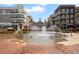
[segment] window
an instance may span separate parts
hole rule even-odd
[[[65,18],[65,15],[60,16],[63,18]]]
[[[69,18],[69,15],[66,15],[67,18]]]
[[[3,14],[7,13],[5,12],[7,11],[3,10]]]
[[[18,13],[18,11],[13,9],[14,10],[10,10],[10,13]]]
[[[62,9],[62,12],[65,13],[65,9]]]
[[[69,23],[69,19],[66,19],[67,25]]]
[[[22,15],[11,15],[11,18],[24,18],[24,16]]]
[[[5,12],[8,13],[9,13],[9,9],[5,9]]]
[[[13,14],[12,16],[11,14],[11,18],[19,18],[17,14]]]
[[[69,13],[69,9],[66,9],[66,13]]]
[[[3,14],[8,13],[9,13],[9,9],[3,9]]]
[[[75,17],[79,17],[79,15],[75,15]]]
[[[70,13],[73,13],[73,9],[70,9]]]
[[[73,23],[73,19],[71,19],[70,22]]]
[[[73,16],[74,15],[70,15],[72,19]]]
[[[0,9],[0,13],[3,13],[3,11],[4,10]]]
[[[75,10],[76,13],[79,13],[79,10]]]

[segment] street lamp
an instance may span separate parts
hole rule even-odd
[[[67,9],[66,11],[66,32],[67,30]]]

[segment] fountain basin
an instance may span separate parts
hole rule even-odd
[[[25,34],[25,36],[24,37],[28,39],[29,42],[30,40],[30,43],[37,44],[44,44],[42,45],[46,44],[44,45],[49,45],[53,43],[54,32],[53,34],[53,32],[43,32],[39,31],[37,32],[30,32],[29,34]]]

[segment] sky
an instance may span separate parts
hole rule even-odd
[[[38,21],[39,19],[40,17],[43,22],[46,18],[47,19],[48,16],[53,13],[58,6],[57,4],[23,4],[24,8],[28,13],[31,17],[32,15],[32,17],[34,21]],[[16,4],[0,4],[0,7],[16,7]]]
[[[54,12],[58,5],[54,4],[41,5],[39,4],[27,4],[29,5],[24,5],[26,10],[27,12],[28,10],[29,16],[30,14],[33,18],[33,20],[38,21],[39,19],[40,17],[42,21],[43,19],[43,22],[46,18],[47,20],[47,18],[50,14]]]

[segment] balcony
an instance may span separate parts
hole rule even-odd
[[[58,17],[54,18],[56,19],[60,19],[59,15]]]
[[[63,19],[67,18],[65,16],[61,17],[63,16],[59,17],[62,19]]]
[[[74,18],[79,19],[78,15],[77,17]]]
[[[60,12],[60,14],[67,14],[64,12]]]
[[[26,15],[22,13],[0,13],[1,15],[5,14],[3,15],[17,15],[21,14],[22,15]]]
[[[15,24],[20,23],[22,23],[20,24],[24,23],[22,20],[18,21],[17,19],[16,21],[14,20],[10,22]]]
[[[11,17],[11,19],[26,19],[23,17]]]
[[[79,14],[79,12],[77,13],[76,11],[75,14]]]
[[[75,10],[75,13],[79,13],[79,10]]]

